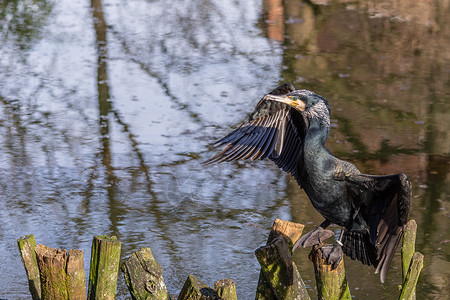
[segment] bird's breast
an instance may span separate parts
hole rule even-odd
[[[333,173],[325,169],[319,170],[314,168],[314,171],[309,172],[304,184],[303,187],[311,202],[314,207],[322,216],[336,224],[343,226],[351,219],[351,204],[347,196],[347,190],[344,182],[333,180]]]

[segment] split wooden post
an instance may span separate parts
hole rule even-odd
[[[100,235],[93,238],[90,266],[89,282],[88,295],[88,299],[114,299],[115,297],[117,286],[117,281],[119,266],[121,246],[121,242],[114,236],[110,237],[104,235]]]
[[[67,276],[67,283],[68,295],[70,300],[79,300],[86,299],[86,282],[84,264],[84,251],[76,249],[70,249],[68,253],[68,257],[66,270]]]
[[[291,250],[294,244],[301,235],[304,225],[295,223],[288,221],[276,219],[272,227],[266,246],[261,247],[254,252],[261,266],[261,270],[256,295],[256,300],[277,299],[310,299],[303,281],[294,262],[292,261]]]
[[[177,299],[178,300],[187,300],[192,299],[196,300],[205,299],[217,299],[217,293],[203,282],[199,279],[193,276],[194,275],[189,275],[183,286],[181,291]]]
[[[288,243],[288,247],[291,252],[293,245],[301,235],[304,227],[304,225],[276,218],[274,222],[266,244],[270,244],[274,239],[280,235],[284,236]],[[270,283],[265,277],[262,270],[260,271],[255,300],[270,300],[277,299],[271,287]]]
[[[405,227],[403,237],[401,250],[402,268],[402,285],[406,281],[407,274],[411,264],[413,255],[415,252],[415,242],[416,238],[417,224],[414,219],[407,222]],[[412,292],[411,300],[415,300],[415,288]]]
[[[415,243],[417,227],[415,220],[409,220],[405,227],[402,243],[402,287],[399,299],[404,300],[416,300],[415,292],[417,281],[423,266],[423,260],[424,256],[420,253],[415,251]]]
[[[41,288],[41,300],[52,299],[60,299],[81,300],[86,299],[86,290],[85,275],[83,259],[83,251],[74,249],[69,251],[65,250],[51,248],[40,244],[35,249],[36,257],[39,268]]]
[[[236,288],[235,285],[234,281],[228,278],[226,279],[222,279],[215,282],[214,285],[215,290],[220,298],[220,299],[227,300],[237,300]]]
[[[28,280],[29,285],[29,289],[33,300],[41,299],[41,290],[39,270],[36,258],[35,250],[36,244],[34,235],[26,235],[25,237],[21,237],[17,240],[18,246],[21,256],[21,258],[25,268]]]
[[[170,299],[170,295],[166,287],[162,274],[162,268],[154,258],[150,248],[141,248],[140,250],[135,252],[123,262],[121,268],[124,274],[125,280],[131,295],[133,299],[139,299],[146,300],[150,299],[159,300],[166,300]]]
[[[418,252],[414,252],[409,269],[407,275],[403,284],[399,299],[402,300],[411,300],[414,294],[415,289],[419,275],[423,266],[423,260],[424,256]]]
[[[36,256],[40,272],[41,286],[41,299],[68,299],[68,293],[66,285],[67,277],[66,271],[67,257],[67,250],[56,249],[40,244],[35,247]]]
[[[326,260],[322,257],[319,249],[321,245],[314,245],[309,256],[310,260],[313,262],[314,266],[316,282],[319,300],[324,299],[324,300],[339,299],[351,299],[351,295],[349,289],[348,283],[346,277],[343,258],[335,270],[331,270],[331,264],[328,264]]]

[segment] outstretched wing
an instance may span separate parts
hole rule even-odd
[[[278,167],[294,176],[298,182],[301,169],[302,161],[303,142],[307,127],[305,118],[297,111],[293,108],[283,103],[263,99],[257,105],[254,112],[236,129],[215,143],[216,147],[225,145],[223,150],[205,162],[206,163],[229,161],[244,159],[252,159],[250,160],[270,158]],[[273,90],[270,94],[277,95],[283,95],[296,90],[292,84],[285,84]]]
[[[383,176],[377,176],[361,174],[355,174],[345,177],[348,184],[348,193],[352,199],[352,204],[355,209],[353,227],[357,230],[349,230],[345,232],[342,241],[344,245],[343,249],[345,254],[366,264],[373,265],[376,267],[376,273],[380,273],[380,280],[384,283],[388,268],[391,262],[401,238],[402,238],[404,225],[406,224],[409,213],[411,193],[411,184],[405,174],[399,174]],[[367,230],[361,230],[364,226],[368,226]]]

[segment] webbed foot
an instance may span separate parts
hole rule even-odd
[[[321,253],[322,258],[326,260],[330,265],[331,263],[331,268],[332,270],[336,269],[342,259],[343,255],[342,247],[336,242],[337,243],[323,245],[319,250]]]
[[[325,229],[320,226],[319,226],[303,236],[297,240],[293,247],[292,251],[295,251],[297,248],[302,247],[306,247],[315,245],[323,243],[323,241],[334,235],[334,232],[330,230]]]

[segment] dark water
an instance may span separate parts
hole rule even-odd
[[[91,238],[98,234],[117,235],[123,244],[123,258],[144,246],[149,246],[164,269],[166,284],[172,293],[178,293],[188,274],[194,274],[209,284],[228,276],[236,281],[240,300],[254,297],[259,268],[253,251],[265,242],[270,227],[275,217],[307,224],[306,231],[323,221],[292,179],[267,161],[245,162],[204,167],[199,163],[214,153],[209,144],[226,133],[249,113],[262,95],[283,82],[292,82],[299,88],[310,89],[327,98],[332,106],[332,131],[327,145],[332,153],[354,163],[364,172],[382,174],[405,171],[413,183],[412,217],[418,222],[417,249],[425,255],[424,268],[418,284],[418,299],[444,299],[449,295],[450,261],[450,136],[449,87],[450,59],[450,9],[447,1],[327,1],[328,5],[315,5],[316,1],[143,1],[0,1],[0,281],[0,299],[28,299],[29,295],[26,277],[16,245],[17,237],[33,233],[37,242],[53,247],[85,249],[85,267],[89,264]],[[356,298],[396,299],[402,276],[398,254],[392,265],[385,284],[381,284],[371,268],[346,259],[346,268],[352,295]],[[294,256],[311,295],[315,297],[313,271],[305,248]],[[120,274],[118,299],[130,297]]]

